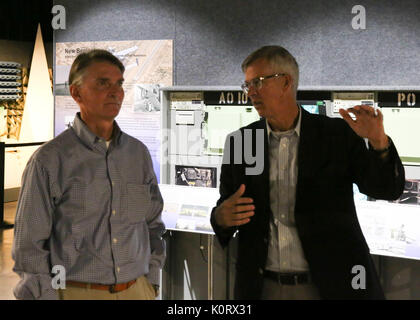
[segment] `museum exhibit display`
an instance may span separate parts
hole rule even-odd
[[[363,194],[354,183],[353,191],[358,220],[386,295],[390,299],[419,299],[420,227],[420,148],[416,132],[420,119],[420,97],[418,27],[419,2],[415,0],[405,0],[385,4],[373,1],[357,4],[321,0],[310,4],[304,0],[236,3],[219,0],[209,1],[156,1],[130,0],[119,2],[100,0],[94,2],[63,0],[52,2],[47,11],[49,29],[55,28],[51,51],[52,70],[31,51],[32,63],[24,64],[13,56],[0,57],[0,141],[11,144],[49,141],[71,126],[78,107],[70,96],[68,78],[70,67],[77,54],[92,48],[106,49],[119,58],[125,66],[124,83],[125,98],[117,121],[123,131],[141,141],[148,147],[164,202],[162,219],[166,227],[167,259],[161,274],[161,287],[159,299],[197,300],[202,299],[233,299],[236,270],[237,233],[227,248],[220,247],[210,224],[211,211],[219,198],[220,177],[227,135],[259,119],[258,113],[240,86],[244,78],[241,63],[248,53],[262,45],[277,44],[285,47],[295,56],[299,66],[299,81],[297,101],[303,109],[314,115],[340,118],[339,109],[361,104],[380,109],[384,116],[384,131],[392,138],[405,168],[405,184],[402,196],[392,201],[378,200]],[[4,177],[5,188],[18,195],[23,168],[38,146],[14,147],[4,149],[5,168]],[[42,88],[35,86],[29,95],[30,73],[36,69],[41,70],[32,85],[42,84]],[[52,97],[36,97],[37,92],[44,92],[54,79]],[[13,21],[2,30],[18,30]],[[37,102],[26,103],[31,94]],[[55,5],[56,11],[51,14],[51,7]],[[251,161],[256,161],[257,155],[252,155]]]

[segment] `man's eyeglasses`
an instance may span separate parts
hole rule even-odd
[[[248,93],[251,87],[253,87],[257,90],[261,89],[262,85],[263,85],[263,81],[268,79],[286,75],[285,73],[279,73],[271,75],[268,76],[258,77],[251,80],[249,82],[245,81],[241,86],[242,89],[245,94],[249,94]]]

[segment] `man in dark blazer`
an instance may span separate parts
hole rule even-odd
[[[221,196],[212,212],[211,221],[214,230],[222,246],[227,246],[234,233],[238,231],[238,248],[235,287],[235,299],[385,299],[369,250],[357,219],[353,195],[353,183],[357,184],[361,192],[377,199],[397,199],[404,189],[404,170],[393,142],[384,132],[382,112],[368,106],[357,106],[340,112],[342,119],[309,114],[296,103],[296,95],[299,74],[297,62],[286,49],[276,46],[266,46],[256,51],[246,58],[242,65],[246,80],[242,85],[262,119],[228,136],[226,142],[221,174],[220,192]],[[258,163],[248,164],[250,149],[254,155],[260,144],[264,145],[264,157],[255,157],[264,163],[262,172],[254,175],[250,169],[258,167]],[[240,149],[242,162],[236,158]]]

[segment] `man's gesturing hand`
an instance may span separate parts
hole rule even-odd
[[[363,138],[367,138],[372,145],[376,149],[385,149],[388,145],[388,138],[384,132],[383,121],[383,115],[379,109],[375,110],[373,107],[365,105],[359,105],[346,110],[342,109],[338,110],[340,114],[353,130],[358,135]],[[356,116],[354,121],[348,113],[352,113]]]
[[[250,217],[254,215],[254,211],[255,207],[253,204],[253,199],[249,198],[241,197],[244,193],[246,185],[242,184],[235,193],[223,202],[216,208],[215,215],[216,223],[222,227],[225,228],[233,226],[239,226],[247,223],[250,221]]]

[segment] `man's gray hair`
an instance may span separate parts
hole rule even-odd
[[[69,79],[68,81],[69,85],[81,85],[85,71],[92,64],[98,62],[107,62],[114,65],[120,69],[121,73],[124,73],[125,68],[121,61],[111,53],[105,50],[98,49],[94,49],[82,53],[77,56],[72,65],[69,75]]]
[[[264,46],[250,54],[243,62],[241,66],[243,73],[254,62],[259,59],[265,59],[275,68],[276,72],[283,72],[288,74],[292,77],[293,83],[293,88],[296,93],[297,89],[299,80],[299,67],[294,57],[284,48],[280,46]]]

